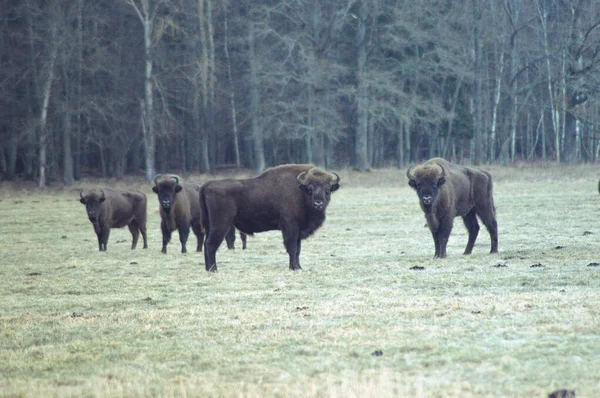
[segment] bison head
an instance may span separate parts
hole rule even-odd
[[[176,199],[176,194],[182,190],[182,187],[179,183],[179,178],[174,175],[167,177],[163,177],[159,182],[159,179],[163,176],[159,174],[155,177],[154,181],[155,185],[152,189],[158,196],[159,203],[162,209],[168,214],[174,206]]]
[[[313,168],[301,173],[297,176],[297,180],[300,184],[301,190],[307,194],[306,198],[308,205],[318,211],[325,211],[330,199],[331,192],[339,189],[340,176],[335,173],[328,173],[317,168]]]
[[[99,196],[96,192],[91,192],[85,195],[80,191],[80,202],[85,205],[89,220],[93,223],[97,222],[100,216],[101,212],[101,208],[100,204],[105,201],[105,193],[101,190]]]
[[[426,209],[430,209],[437,197],[440,188],[446,181],[446,171],[444,167],[437,163],[433,163],[415,167],[414,165],[408,169],[406,174],[409,180],[409,185],[417,192],[421,205]]]

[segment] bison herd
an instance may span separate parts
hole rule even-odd
[[[186,245],[191,227],[197,238],[196,252],[203,251],[206,271],[217,271],[216,252],[224,239],[230,249],[234,247],[235,229],[239,230],[244,250],[246,246],[246,235],[273,230],[282,231],[284,245],[288,253],[290,270],[300,270],[301,242],[313,234],[323,224],[332,193],[339,189],[340,176],[309,164],[290,164],[270,168],[253,178],[212,180],[201,185],[184,181],[176,175],[156,175],[152,189],[158,197],[162,237],[162,253],[166,253],[173,232],[178,231],[182,254],[187,252]],[[478,217],[491,236],[491,253],[498,252],[498,231],[492,189],[492,177],[488,172],[478,168],[453,164],[441,158],[434,158],[422,164],[410,167],[406,174],[410,185],[416,192],[434,241],[435,257],[442,258],[446,256],[446,247],[455,217],[461,216],[469,234],[464,254],[471,254],[479,229]],[[119,191],[106,188],[80,194],[80,200],[86,207],[87,214],[97,236],[100,251],[106,251],[110,229],[128,226],[132,236],[132,249],[136,248],[140,233],[147,249],[146,221],[147,217],[147,199],[144,193],[137,191]]]

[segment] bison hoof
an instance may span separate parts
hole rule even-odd
[[[206,269],[207,272],[217,272],[218,270],[216,264],[211,265],[213,266],[207,266]]]

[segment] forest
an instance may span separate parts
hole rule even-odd
[[[462,163],[556,162],[561,163],[598,162],[600,155],[600,2],[593,0],[72,0],[0,0],[0,180],[33,180],[42,188],[55,181],[69,185],[88,177],[122,178],[127,175],[141,175],[149,182],[157,172],[204,173],[233,168],[260,170],[281,163],[310,163],[329,168],[350,168],[362,171],[382,167],[398,167],[437,155]]]

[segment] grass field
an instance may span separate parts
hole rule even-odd
[[[0,396],[173,397],[398,397],[478,396],[543,397],[557,389],[575,390],[577,397],[592,397],[600,394],[600,266],[589,265],[600,262],[600,197],[597,186],[600,174],[598,166],[529,166],[505,168],[487,167],[494,177],[499,230],[499,255],[489,255],[490,238],[483,226],[471,257],[462,255],[468,237],[460,219],[456,219],[445,260],[433,260],[434,246],[414,192],[407,185],[404,170],[380,170],[369,173],[340,172],[342,188],[332,196],[324,227],[302,245],[302,272],[290,272],[280,232],[263,233],[248,239],[248,250],[228,251],[222,247],[217,254],[219,273],[205,273],[202,255],[192,251],[183,256],[175,233],[167,255],[160,254],[161,242],[157,199],[148,186],[134,180],[127,185],[145,191],[149,199],[149,249],[131,251],[129,230],[112,230],[107,252],[98,252],[96,238],[78,199],[78,190],[95,184],[43,191],[2,184],[0,194]],[[193,234],[187,249],[196,247]],[[191,176],[189,180],[202,181],[202,176]],[[118,188],[126,184],[109,182]]]

